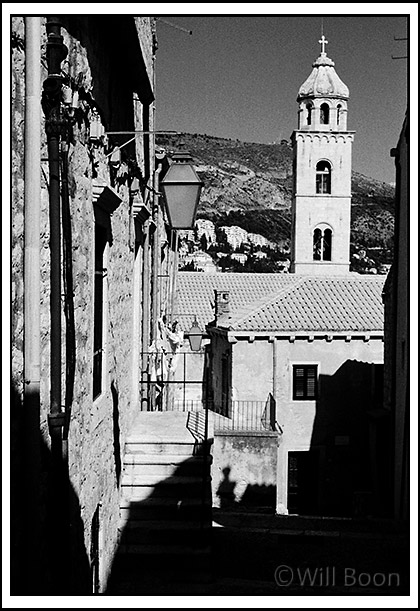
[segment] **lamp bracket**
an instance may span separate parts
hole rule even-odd
[[[173,131],[169,131],[153,130],[149,131],[139,130],[134,130],[130,131],[107,131],[104,133],[108,136],[119,135],[135,135],[123,144],[115,149],[105,157],[108,157],[117,151],[121,149],[133,141],[139,136],[144,135],[158,134],[159,135],[180,135],[182,132]]]

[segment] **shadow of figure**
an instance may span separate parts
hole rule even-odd
[[[216,494],[220,500],[220,508],[224,509],[228,508],[232,508],[235,504],[235,498],[234,489],[236,486],[236,482],[230,479],[231,467],[225,467],[222,471],[224,478],[220,483],[216,492]]]

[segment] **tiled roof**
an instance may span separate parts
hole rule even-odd
[[[313,277],[289,274],[208,274],[189,272],[180,272],[178,276],[177,308],[177,317],[183,330],[189,330],[195,313],[201,329],[214,319],[214,290],[227,290],[230,295],[230,314],[229,327],[233,330],[252,333],[271,332],[383,332],[383,312],[382,293],[385,276],[373,276],[353,274],[337,277]]]
[[[290,281],[287,274],[277,273],[258,274],[252,273],[223,273],[209,274],[198,272],[179,272],[177,278],[177,292],[175,310],[175,316],[179,322],[181,328],[185,331],[191,327],[195,314],[202,330],[210,321],[214,320],[214,290],[225,290],[230,292],[230,305],[232,313],[247,305],[259,303],[263,301],[267,301],[283,288],[290,286]]]

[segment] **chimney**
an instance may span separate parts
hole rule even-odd
[[[216,326],[227,326],[230,318],[230,300],[229,291],[223,290],[215,290],[215,322]]]

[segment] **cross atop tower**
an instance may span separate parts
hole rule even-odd
[[[322,54],[326,54],[325,49],[325,45],[328,44],[328,41],[326,40],[324,35],[322,35],[321,39],[318,41],[321,45],[322,48],[321,51]]]

